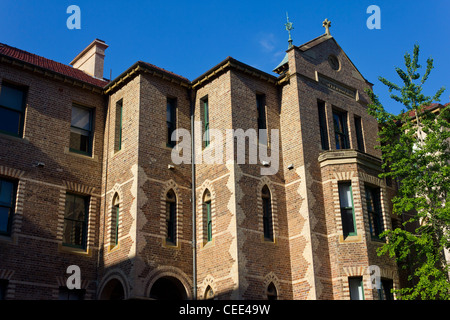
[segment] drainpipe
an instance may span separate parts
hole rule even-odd
[[[195,91],[193,89],[189,89],[190,106],[191,134],[191,181],[192,191],[191,195],[192,215],[192,233],[193,267],[193,300],[197,300],[197,261],[196,238],[196,189],[195,166],[195,155],[194,122],[195,99],[196,97]]]

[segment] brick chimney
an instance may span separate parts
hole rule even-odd
[[[72,60],[74,61],[70,63],[73,67],[83,71],[96,78],[103,79],[104,60],[105,54],[105,50],[109,47],[103,40],[96,39]]]

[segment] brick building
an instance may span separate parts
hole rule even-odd
[[[395,191],[391,183],[377,178],[381,170],[380,151],[375,149],[378,124],[366,111],[368,100],[364,89],[372,86],[360,73],[327,29],[326,33],[300,46],[290,45],[282,62],[269,74],[229,57],[193,81],[145,62],[138,61],[114,80],[103,80],[103,63],[107,45],[98,38],[79,54],[68,66],[0,43],[0,284],[0,297],[7,299],[211,299],[369,299],[390,298],[387,289],[400,286],[398,269],[394,261],[376,254],[376,248],[382,244],[377,235],[393,223],[390,200]],[[180,127],[190,134],[195,159],[231,147],[216,134],[229,129],[268,129],[268,136],[248,141],[244,148],[268,146],[272,165],[279,164],[275,174],[261,174],[268,164],[261,161],[253,164],[247,151],[244,164],[236,158],[242,147],[236,139],[231,140],[232,161],[174,163],[172,153],[179,153],[189,160],[189,151],[170,139],[172,132]],[[81,288],[67,289],[67,267],[75,264],[81,269]],[[371,288],[370,266],[379,266],[382,289]]]

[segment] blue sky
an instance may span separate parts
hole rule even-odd
[[[443,103],[449,102],[450,88],[450,28],[448,21],[450,10],[450,0],[417,1],[394,0],[327,0],[307,1],[303,0],[277,1],[254,0],[250,1],[177,0],[167,1],[124,1],[46,0],[36,1],[2,0],[0,4],[0,42],[67,64],[95,38],[103,39],[110,47],[106,50],[105,77],[112,71],[113,79],[138,60],[146,61],[186,77],[192,80],[229,56],[269,73],[276,67],[283,57],[287,48],[288,35],[284,27],[287,11],[294,26],[292,37],[295,45],[300,45],[324,33],[322,22],[326,17],[332,21],[331,33],[364,76],[375,85],[375,90],[384,105],[390,112],[399,113],[403,107],[390,99],[387,89],[377,80],[380,75],[400,84],[394,66],[403,67],[403,57],[406,52],[412,52],[415,42],[421,46],[421,62],[425,67],[427,57],[434,58],[435,67],[425,88],[425,93],[431,95],[444,85],[447,89],[442,98]],[[373,4],[381,8],[381,30],[369,30],[366,26],[366,21],[370,15],[366,13],[367,7]],[[70,15],[66,13],[68,5],[78,5],[81,10],[81,30],[69,30],[65,24]]]

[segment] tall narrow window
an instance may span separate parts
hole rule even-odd
[[[264,94],[257,94],[256,97],[257,106],[258,118],[258,132],[259,142],[262,144],[267,144],[267,130],[266,109],[266,98]]]
[[[0,179],[0,235],[7,235],[7,236],[11,235],[11,230],[13,217],[15,208],[15,204],[16,184],[12,181]]]
[[[262,194],[263,216],[263,226],[264,238],[268,240],[273,241],[273,232],[272,215],[271,200],[271,196],[269,188],[265,185],[262,190]]]
[[[333,111],[334,130],[335,134],[336,149],[348,149],[350,148],[349,141],[347,123],[347,115],[345,112]]]
[[[65,210],[64,220],[63,239],[63,245],[85,249],[86,248],[87,236],[88,212],[89,202],[89,198],[90,197],[67,193],[66,195]]]
[[[339,193],[341,216],[342,221],[343,233],[344,237],[353,236],[357,235],[356,226],[353,203],[352,187],[350,182],[339,183]]]
[[[364,300],[364,295],[363,282],[362,277],[351,277],[349,279],[350,299],[353,300]]]
[[[93,113],[92,109],[82,107],[77,105],[73,105],[72,108],[71,129],[70,140],[70,151],[71,151],[87,155],[91,155],[92,149],[92,129]]]
[[[278,299],[278,295],[277,290],[274,284],[271,282],[268,287],[267,290],[267,296],[268,300],[276,300]]]
[[[120,199],[117,193],[114,197],[113,204],[112,216],[111,227],[111,245],[116,246],[118,245],[119,235],[119,224],[120,206],[119,201]]]
[[[116,152],[121,150],[122,148],[122,138],[123,118],[123,99],[122,99],[116,103],[116,114],[115,135],[115,150]]]
[[[369,219],[370,232],[373,240],[383,240],[378,236],[384,231],[383,224],[381,205],[380,198],[380,188],[376,188],[365,185],[366,194],[367,210],[368,211]]]
[[[205,147],[209,146],[210,142],[209,127],[209,107],[208,100],[209,99],[205,98],[201,100],[201,104],[203,105],[203,114],[204,130],[204,134],[203,138]]]
[[[2,83],[0,90],[0,132],[19,137],[21,137],[23,133],[23,128],[26,90],[21,87],[5,83]]]
[[[362,121],[361,117],[355,116],[354,121],[355,119],[355,126],[357,141],[357,146],[359,151],[364,152],[365,150],[363,135],[362,128]]]
[[[166,216],[167,238],[167,242],[169,242],[175,245],[176,245],[176,196],[173,190],[171,190],[167,193],[166,198]]]
[[[212,241],[212,224],[211,203],[211,194],[209,190],[205,190],[205,192],[203,196],[203,200],[204,220],[204,233],[206,237],[205,238],[206,242],[208,242]]]
[[[167,98],[166,118],[167,128],[167,146],[170,147],[174,147],[176,142],[172,140],[172,133],[175,131],[176,127],[176,99],[172,98]]]
[[[322,150],[329,150],[328,131],[328,127],[326,119],[326,113],[325,102],[321,101],[318,101],[318,107],[319,121],[321,140],[321,144]]]
[[[382,300],[395,300],[391,291],[393,288],[393,280],[389,279],[381,279],[381,287],[382,288],[378,289],[379,299]]]

